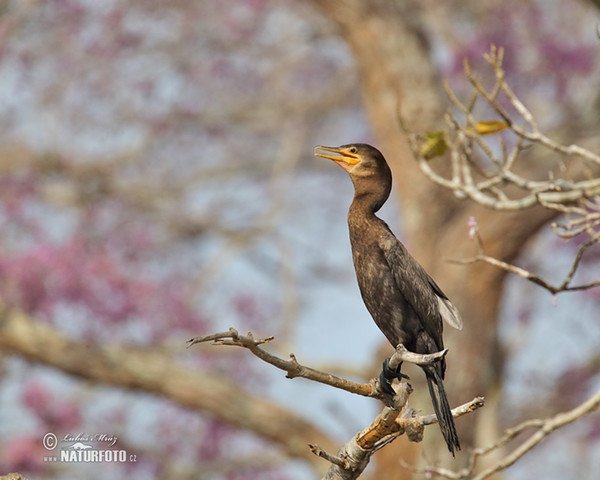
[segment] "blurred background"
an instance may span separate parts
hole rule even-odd
[[[486,265],[455,265],[445,261],[474,254],[466,219],[475,216],[489,253],[561,282],[579,242],[566,243],[551,234],[548,211],[491,212],[434,187],[418,170],[397,122],[398,104],[413,132],[439,128],[448,105],[442,79],[468,100],[462,60],[469,58],[472,70],[489,77],[483,57],[492,44],[505,47],[505,71],[511,85],[551,138],[600,151],[599,4],[588,0],[312,1],[22,0],[0,2],[0,301],[0,474],[17,471],[29,478],[312,479],[328,465],[305,447],[310,441],[334,451],[375,418],[381,404],[300,379],[291,380],[242,349],[201,345],[186,350],[187,339],[233,328],[261,337],[276,336],[267,349],[285,358],[293,352],[301,363],[364,382],[375,375],[390,349],[363,306],[354,277],[345,217],[354,191],[346,174],[330,161],[312,157],[313,146],[365,142],[378,146],[392,165],[396,181],[393,196],[380,214],[460,308],[466,325],[461,333],[446,332],[450,349],[446,382],[452,406],[486,395],[487,407],[456,422],[465,449],[492,444],[505,429],[529,418],[543,418],[578,405],[600,387],[600,289],[551,296],[547,291]],[[600,469],[600,416],[596,413],[561,430],[503,474],[506,478],[591,479]],[[126,450],[134,461],[91,464],[45,461],[44,434],[55,433],[61,448],[71,446],[64,436],[104,434],[118,438],[115,448]],[[421,445],[396,442],[378,454],[364,478],[408,478],[404,464],[447,462],[437,427],[431,427]],[[560,161],[531,153],[527,164],[542,178]],[[416,391],[410,404],[430,414],[431,407],[417,373],[410,372]],[[599,272],[600,250],[587,251],[580,278]]]

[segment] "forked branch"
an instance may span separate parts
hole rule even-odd
[[[377,418],[366,428],[358,433],[335,454],[327,452],[317,445],[309,445],[312,451],[332,464],[324,479],[355,479],[359,477],[375,452],[401,435],[406,434],[410,441],[421,441],[425,426],[437,423],[437,418],[435,414],[420,416],[407,404],[412,388],[408,383],[401,383],[396,386],[396,394],[393,407],[385,407]],[[270,342],[273,338],[256,339],[251,333],[240,335],[237,330],[230,327],[229,331],[193,338],[188,341],[188,346],[208,342],[218,345],[236,346],[246,348],[264,361],[286,372],[288,378],[301,377],[348,391],[357,394],[377,398],[383,398],[376,378],[365,384],[355,383],[330,374],[301,365],[292,353],[289,360],[282,359],[264,350],[261,345]],[[438,361],[446,355],[447,350],[428,355],[421,355],[409,352],[403,345],[399,345],[390,359],[389,365],[394,369],[402,360],[422,365]],[[458,417],[469,413],[483,406],[485,401],[481,396],[452,410],[453,416]]]
[[[553,285],[536,275],[497,259],[484,255],[480,248],[478,255],[460,263],[485,262],[528,279],[555,294],[562,291],[582,290],[600,285],[600,280],[571,287],[571,282],[580,265],[583,252],[600,242],[600,155],[576,145],[563,145],[551,139],[541,131],[534,117],[508,85],[503,68],[503,49],[493,47],[484,57],[494,72],[494,83],[488,90],[465,61],[465,76],[473,88],[469,101],[462,102],[446,83],[446,91],[458,115],[453,112],[446,113],[447,130],[422,134],[411,133],[402,118],[399,125],[407,135],[413,153],[425,175],[437,184],[453,191],[458,198],[468,198],[487,208],[504,211],[518,211],[538,206],[552,211],[563,218],[552,224],[553,233],[566,240],[583,235],[588,238],[579,246],[570,271],[560,285]],[[546,180],[525,177],[516,170],[531,145],[536,145],[561,162],[579,160],[586,165],[586,175],[571,179],[548,170]],[[479,120],[475,107],[483,101],[500,118],[495,120]],[[447,153],[451,166],[447,174],[439,173],[432,165],[432,159]]]
[[[246,335],[239,334],[237,330],[230,328],[229,331],[193,338],[188,341],[188,348],[199,343],[212,342],[213,345],[217,345],[236,346],[245,348],[264,361],[282,370],[287,372],[286,377],[291,378],[301,377],[338,388],[356,394],[369,397],[381,398],[381,394],[373,384],[362,384],[350,381],[325,372],[320,371],[300,364],[297,360],[294,354],[290,354],[290,359],[286,360],[276,356],[265,350],[260,345],[270,342],[275,337],[269,337],[262,339],[255,339],[251,332]]]
[[[600,237],[600,232],[586,242],[580,245],[569,269],[561,284],[553,285],[539,276],[527,270],[492,257],[485,254],[482,240],[475,220],[472,217],[471,221],[470,235],[476,242],[478,251],[476,255],[470,258],[461,260],[451,259],[448,261],[458,264],[470,264],[481,261],[515,274],[549,291],[554,295],[561,292],[584,290],[598,286],[600,286],[600,279],[593,282],[571,285],[574,276],[579,266],[585,251],[589,248],[597,244]]]
[[[453,480],[484,480],[512,465],[536,446],[549,435],[558,429],[575,421],[580,418],[597,410],[600,406],[600,389],[586,401],[569,411],[561,413],[546,419],[531,419],[505,431],[503,436],[496,442],[486,447],[476,448],[471,452],[468,466],[457,471],[430,466],[423,468],[406,467],[413,471],[430,476],[433,474]],[[516,439],[526,431],[534,428],[534,433],[524,440],[502,458],[482,471],[475,473],[480,458],[505,446]]]

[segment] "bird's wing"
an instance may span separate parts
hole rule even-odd
[[[440,318],[453,327],[458,329],[462,329],[462,320],[458,311],[436,283],[419,263],[415,260],[401,243],[392,234],[379,242],[387,263],[393,273],[395,282],[402,294],[411,305],[420,318],[427,332],[434,337],[441,334],[441,324],[438,323]]]
[[[423,271],[428,278],[429,282],[437,297],[440,314],[443,320],[450,326],[459,330],[462,330],[463,324],[460,314],[456,308],[447,297],[435,281],[427,273],[423,268]]]

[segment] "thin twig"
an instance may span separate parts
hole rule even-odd
[[[510,264],[501,260],[485,255],[482,240],[477,229],[474,233],[474,238],[478,247],[478,254],[468,259],[447,259],[450,263],[466,265],[478,262],[484,262],[519,276],[547,290],[553,294],[570,291],[580,291],[595,287],[600,285],[600,280],[582,284],[574,285],[570,285],[574,275],[578,268],[584,253],[586,249],[596,244],[600,234],[579,246],[577,253],[565,278],[559,285],[554,285],[548,282],[539,276],[529,271],[515,265]]]
[[[338,456],[330,454],[324,450],[317,444],[309,444],[308,446],[314,454],[343,469],[347,469],[350,467],[348,462]]]

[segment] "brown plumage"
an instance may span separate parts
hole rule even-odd
[[[374,147],[364,144],[350,144],[335,148],[319,146],[315,149],[331,152],[337,155],[319,152],[315,155],[333,160],[348,172],[354,185],[355,193],[348,215],[348,222],[355,270],[362,297],[367,308],[379,328],[394,347],[401,343],[409,350],[416,353],[427,354],[443,350],[442,325],[444,321],[456,328],[462,328],[462,321],[458,312],[440,288],[393,234],[386,223],[375,215],[389,197],[392,184],[391,172],[382,154]],[[423,367],[433,404],[443,436],[451,453],[460,447],[451,411],[442,382],[445,374],[445,360]]]

